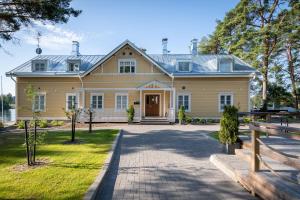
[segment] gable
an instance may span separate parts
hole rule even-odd
[[[83,75],[84,76],[85,76],[90,73],[95,71],[96,69],[101,68],[101,73],[105,72],[104,71],[104,64],[108,62],[109,60],[114,59],[115,59],[115,61],[121,57],[132,56],[136,55],[136,60],[140,56],[141,61],[144,61],[140,63],[142,63],[146,61],[151,64],[151,69],[151,73],[153,73],[152,71],[157,71],[157,68],[160,73],[166,74],[170,77],[172,76],[162,67],[142,50],[134,45],[134,44],[127,40],[118,46],[97,63],[90,69],[86,71]],[[142,72],[147,68],[143,68],[144,65],[140,65],[142,66],[140,73],[144,73]],[[126,53],[132,53],[132,55],[123,54],[125,50],[129,52]],[[113,68],[111,70],[119,72]],[[120,52],[122,52],[122,55],[120,55]],[[149,66],[147,71],[145,72],[149,71]]]
[[[105,62],[97,66],[91,73],[92,74],[100,74],[98,73],[105,74],[112,74],[119,73],[119,62],[122,61],[134,61],[135,63],[135,73],[139,74],[156,73],[164,73],[160,70],[150,62],[143,56],[129,45],[126,45],[120,49],[110,58]]]

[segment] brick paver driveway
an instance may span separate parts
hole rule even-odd
[[[103,188],[98,194],[98,199],[192,199],[252,199],[254,198],[239,185],[235,183],[218,170],[214,165],[209,162],[209,156],[214,153],[220,152],[221,148],[215,140],[207,138],[205,131],[201,130],[201,126],[152,126],[133,125],[124,127],[121,149],[118,149],[120,155],[115,160],[115,167],[111,172]]]

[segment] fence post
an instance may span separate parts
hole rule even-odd
[[[260,155],[259,142],[258,143],[257,138],[259,138],[259,132],[255,130],[252,130],[251,135],[252,133],[252,153],[251,157],[252,155],[251,164],[251,170],[252,172],[256,172],[259,171],[259,167],[260,165],[259,160],[257,155]]]

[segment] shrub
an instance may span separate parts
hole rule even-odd
[[[221,143],[226,144],[232,144],[236,143],[239,127],[238,113],[238,109],[234,106],[226,106],[225,105],[224,110],[220,123],[221,123],[221,128],[219,134],[219,138]]]
[[[186,116],[185,121],[186,123],[190,124],[192,122],[192,118],[188,116]]]
[[[129,109],[127,111],[128,118],[128,122],[133,122],[135,112],[134,107],[133,105],[130,105]]]
[[[38,124],[39,127],[42,128],[47,128],[48,127],[48,123],[47,120],[40,120]]]
[[[214,119],[207,119],[206,122],[209,123],[214,123]]]
[[[19,120],[17,123],[17,128],[20,129],[24,129],[25,127],[25,121],[23,120]]]
[[[53,121],[50,122],[51,126],[60,126],[64,125],[64,121],[51,120]]]
[[[59,126],[63,126],[65,124],[64,121],[57,121],[57,125]]]
[[[251,118],[249,117],[243,117],[243,123],[248,124],[251,122]]]
[[[178,113],[179,124],[182,124],[182,121],[185,120],[185,110],[184,106],[180,106]]]
[[[4,128],[4,125],[1,121],[0,124],[0,128]]]

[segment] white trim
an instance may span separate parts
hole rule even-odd
[[[140,75],[144,76],[147,75],[151,76],[155,75],[155,76],[163,74],[161,73],[141,73],[137,72],[133,73],[105,73],[101,72],[103,73],[93,73],[90,75],[95,76],[109,76],[113,75],[118,76],[133,76]]]
[[[140,105],[139,111],[140,109],[140,120],[142,120],[142,90],[140,90],[140,104],[139,107]]]
[[[141,90],[145,90],[145,91],[149,90],[153,91],[151,90],[163,90],[170,91],[173,89],[171,88],[78,88],[78,90],[83,90],[81,89],[88,91],[103,91],[101,90],[106,91],[113,90],[113,91],[117,90],[118,91],[124,91],[133,90],[137,91]]]
[[[127,111],[129,102],[128,101],[129,101],[128,94],[129,93],[115,93],[115,112],[126,112]],[[117,96],[126,96],[127,97],[127,104],[125,109],[117,109]],[[122,104],[122,99],[121,101],[121,106]]]
[[[146,108],[146,95],[159,95],[159,117],[163,116],[161,114],[161,93],[144,93],[144,105],[143,106],[144,110],[143,108],[144,117],[146,117],[145,106]]]
[[[166,102],[166,92],[164,89],[163,97],[164,95],[163,100],[163,117],[165,117],[166,109],[166,104],[165,106]]]
[[[189,108],[188,110],[185,110],[185,112],[191,112],[191,92],[179,92],[177,95],[177,107],[176,105],[177,110],[179,110],[179,106],[178,108],[179,102],[178,103],[179,99],[178,97],[181,96],[189,96],[189,103],[188,101],[189,105],[188,104]],[[184,99],[183,100],[184,102]]]
[[[103,111],[104,107],[104,93],[90,93],[90,106],[88,106],[94,110],[101,111]],[[95,108],[92,108],[92,96],[98,96],[102,96],[102,107],[100,110],[98,107],[98,97],[97,98],[96,108],[97,106],[96,110]]]
[[[75,102],[77,106],[75,107],[78,108],[79,108],[79,104],[80,100],[79,102],[79,97],[78,93],[66,93],[66,109],[65,107],[66,111],[69,111],[68,106],[68,96],[76,96],[76,101],[78,102]]]
[[[137,69],[137,64],[136,59],[129,58],[127,59],[118,59],[118,73],[121,74],[135,74]],[[132,67],[130,64],[130,72],[128,73],[125,72],[125,68],[124,67],[124,72],[121,73],[120,70],[120,62],[134,62],[134,70],[135,68],[134,72],[131,72],[131,67]]]
[[[42,112],[46,112],[46,92],[37,92],[36,96],[44,96],[44,109],[43,110],[39,109],[36,110],[35,107],[35,100],[34,98],[34,102],[32,106],[33,106],[33,111]],[[38,103],[40,104],[40,102]],[[38,106],[40,107],[40,105]]]
[[[234,96],[233,92],[220,92],[218,95],[218,110],[219,112],[223,112],[223,110],[221,108],[221,103],[220,102],[222,94],[223,95],[229,96],[230,94],[231,98],[231,105],[230,103],[231,106],[234,105]],[[226,99],[225,100],[226,102]]]
[[[39,117],[39,119],[52,120],[70,120],[66,117]],[[34,118],[32,117],[17,117],[16,120],[31,120]]]

